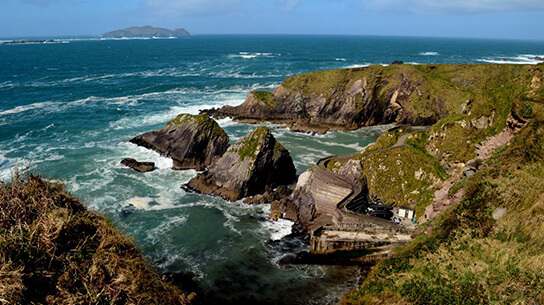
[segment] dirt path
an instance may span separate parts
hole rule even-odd
[[[452,186],[458,181],[465,179],[460,172],[458,174],[445,181],[440,189],[436,190],[434,194],[435,198],[432,204],[428,205],[425,210],[425,214],[420,217],[419,222],[422,223],[431,220],[450,206],[459,202],[462,198],[464,194],[464,190],[462,189],[455,194],[449,196],[449,192]],[[508,145],[514,136],[514,130],[508,128],[496,135],[488,138],[480,143],[475,145],[476,160],[486,160],[498,149],[506,145]]]
[[[499,148],[510,143],[510,142],[514,136],[514,131],[511,129],[507,129],[502,132],[481,142],[481,143],[476,145],[476,159],[484,160],[488,158]]]

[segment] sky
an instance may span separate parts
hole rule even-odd
[[[544,0],[0,0],[0,37],[35,37],[96,36],[109,31],[134,26],[149,25],[173,29],[183,27],[193,34],[312,34],[450,37],[515,39],[544,40]]]

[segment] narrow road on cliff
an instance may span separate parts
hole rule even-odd
[[[332,184],[337,185],[347,186],[352,190],[349,194],[337,203],[333,203],[341,213],[354,213],[346,208],[348,205],[355,206],[362,204],[365,199],[362,193],[363,190],[362,185],[348,180],[333,172],[328,170],[327,166],[330,161],[335,160],[344,163],[357,156],[363,157],[375,153],[384,152],[396,148],[407,146],[405,143],[410,134],[403,134],[393,146],[382,149],[366,152],[362,154],[358,153],[342,155],[335,155],[320,159],[317,164],[315,174],[320,176],[324,181],[328,181]],[[414,126],[402,125],[390,129],[390,131],[396,130],[400,128],[403,128],[408,131],[424,131],[429,130],[432,126]]]

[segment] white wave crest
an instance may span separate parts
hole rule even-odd
[[[431,51],[427,51],[425,52],[421,52],[417,55],[424,56],[436,56],[441,55],[437,52]]]
[[[544,55],[521,54],[521,55],[507,57],[487,58],[478,59],[478,61],[487,63],[498,64],[536,64],[544,62]]]
[[[39,109],[41,109],[57,105],[58,103],[47,101],[49,102],[39,102],[31,104],[18,106],[14,108],[10,109],[0,112],[0,116],[8,115],[12,114],[16,114],[30,110]]]
[[[228,58],[235,58],[250,59],[254,59],[262,57],[267,58],[271,58],[283,55],[281,54],[272,53],[266,52],[240,52],[237,54],[232,54],[228,55]]]
[[[269,219],[261,223],[264,230],[270,234],[270,240],[279,240],[288,235],[291,234],[293,222],[286,219],[278,219],[276,222]],[[262,212],[266,213],[270,213],[270,208],[269,204],[267,208]]]
[[[367,67],[371,65],[370,63],[364,63],[360,64],[355,64],[344,67],[345,68],[351,69],[354,68],[358,68]]]

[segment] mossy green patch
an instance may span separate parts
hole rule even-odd
[[[434,157],[418,149],[408,145],[399,147],[365,153],[355,158],[364,160],[363,175],[367,177],[369,191],[379,196],[384,203],[396,206],[406,206],[416,209],[416,215],[420,216],[426,206],[431,203],[434,197],[434,186],[444,180],[447,176],[442,168]]]
[[[224,137],[228,138],[228,135],[226,133],[219,125],[215,120],[204,114],[200,115],[181,114],[167,122],[166,126],[178,126],[176,125],[191,123],[196,125],[203,130],[210,131],[213,138]],[[199,135],[200,136],[208,136],[207,132]]]
[[[254,130],[251,134],[246,137],[239,140],[232,148],[232,150],[237,152],[241,160],[242,160],[248,157],[254,159],[258,158],[257,157],[259,146],[264,144],[265,137],[271,133],[267,127],[261,126]]]
[[[253,91],[249,94],[252,94],[258,99],[264,103],[267,107],[271,108],[275,108],[277,105],[275,99],[275,97],[271,92],[267,91]]]

